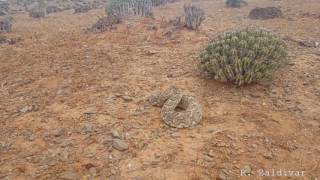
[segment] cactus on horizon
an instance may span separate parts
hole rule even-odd
[[[184,7],[185,19],[186,27],[190,29],[197,30],[205,18],[205,14],[203,10],[200,8],[193,5],[185,5]]]

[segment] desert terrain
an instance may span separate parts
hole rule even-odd
[[[86,28],[91,26],[105,13],[103,9],[93,9],[86,13],[73,14],[72,10],[49,14],[46,18],[37,19],[29,17],[27,13],[15,13],[12,32],[5,35],[9,38],[17,39],[16,44],[0,44],[0,179],[16,180],[31,179],[133,179],[185,180],[200,179],[287,179],[290,177],[258,177],[259,170],[279,170],[304,171],[304,176],[289,179],[320,179],[320,48],[303,46],[293,40],[310,40],[320,42],[320,0],[249,0],[247,6],[239,8],[226,8],[223,0],[196,0],[192,3],[202,8],[206,14],[206,18],[198,31],[182,29],[169,36],[163,35],[165,22],[183,13],[183,5],[191,2],[181,0],[154,9],[155,18],[129,17],[110,31],[99,33],[86,32]],[[212,38],[225,31],[240,29],[249,26],[254,26],[270,30],[284,39],[288,45],[289,65],[276,72],[270,81],[240,87],[227,83],[222,83],[204,76],[197,66],[199,53]],[[195,128],[177,129],[167,126],[160,117],[160,108],[149,106],[145,99],[155,90],[162,90],[173,84],[197,99],[203,110],[203,118]],[[280,7],[285,16],[268,20],[254,20],[247,18],[251,8],[273,6]],[[121,142],[118,148],[108,142],[114,138],[119,138]],[[242,170],[248,175],[242,177]]]

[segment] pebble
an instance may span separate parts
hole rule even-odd
[[[131,97],[127,96],[121,96],[121,98],[127,102],[129,102],[133,100]]]
[[[271,152],[268,152],[264,153],[263,157],[267,159],[272,159],[273,158],[273,154]]]
[[[91,167],[89,170],[89,174],[90,172],[91,176],[95,177],[93,176],[96,176],[97,172],[95,167]]]
[[[26,113],[30,111],[32,111],[33,107],[31,106],[26,106],[19,110],[20,113]]]
[[[117,130],[113,129],[114,130],[111,130],[112,137],[115,138],[120,139],[120,135]]]
[[[129,146],[125,141],[118,139],[114,139],[112,144],[113,148],[120,151],[124,151],[128,149],[129,147]]]
[[[67,171],[62,173],[58,176],[62,179],[67,180],[76,180],[80,179],[80,176],[76,173],[72,171]]]
[[[224,172],[220,172],[219,174],[219,178],[217,179],[223,180],[227,180],[228,179],[227,176]]]
[[[94,108],[90,107],[90,108],[85,109],[83,113],[84,114],[90,115],[91,114],[96,114],[97,112],[96,108]]]
[[[83,124],[82,126],[81,133],[84,134],[90,133],[94,132],[94,126],[91,124]]]
[[[62,146],[60,147],[65,147],[72,146],[73,145],[72,140],[68,139],[63,139],[65,140],[62,140],[60,145]]]
[[[207,155],[211,157],[214,157],[214,151],[212,150],[211,149]]]
[[[243,167],[242,172],[247,175],[251,174],[252,169],[251,168],[251,167],[247,165]]]
[[[66,130],[63,128],[57,128],[59,129],[55,129],[53,132],[53,134],[55,137],[59,137],[65,134]]]
[[[203,159],[208,162],[211,162],[215,160],[211,157],[207,155],[204,155]]]

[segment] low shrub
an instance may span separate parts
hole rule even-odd
[[[286,45],[284,41],[266,31],[247,28],[239,31],[229,32],[219,36],[208,44],[207,46],[200,56],[201,61],[200,66],[203,70],[217,80],[225,82],[232,82],[239,86],[244,84],[248,84],[270,78],[273,72],[285,64],[287,55]]]

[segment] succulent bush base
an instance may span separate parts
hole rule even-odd
[[[203,10],[198,7],[197,7],[193,5],[185,5],[184,7],[185,19],[186,27],[190,29],[197,30],[205,18],[204,16],[205,14]]]
[[[232,82],[239,86],[270,78],[273,72],[286,63],[287,51],[286,45],[283,40],[280,39],[266,31],[248,28],[243,30],[232,32],[228,32],[219,36],[208,44],[204,51],[201,53],[200,58],[201,61],[200,66],[204,71],[219,81],[228,82]]]
[[[152,1],[150,0],[112,0],[106,8],[106,12],[108,16],[116,16],[120,17],[133,15],[138,16],[152,17],[153,16],[152,9]]]
[[[244,0],[226,0],[226,6],[228,7],[237,8],[247,5],[247,2]]]

